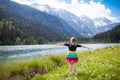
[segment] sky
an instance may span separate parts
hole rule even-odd
[[[48,5],[52,7],[57,8],[64,9],[69,11],[77,16],[79,16],[84,15],[90,17],[91,19],[98,18],[107,18],[115,22],[120,22],[120,0],[11,0],[17,2],[21,4],[32,5],[32,4],[36,4],[36,3],[40,5]],[[39,8],[37,5],[36,8]]]

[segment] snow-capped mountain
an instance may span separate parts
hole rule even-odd
[[[82,35],[81,35],[74,30],[66,21],[61,18],[58,17],[47,13],[36,9],[26,5],[20,4],[17,3],[10,0],[0,0],[0,7],[2,7],[9,11],[10,12],[14,13],[15,14],[19,15],[23,17],[36,23],[40,24],[44,26],[44,28],[51,29],[49,30],[54,31],[59,34],[63,36],[67,36],[68,37],[73,36],[82,37]],[[44,6],[43,7],[47,9],[48,7],[46,6],[48,5]],[[37,4],[33,4],[34,6],[36,6],[34,5],[39,6],[39,4],[35,5]],[[47,34],[47,31],[46,32]]]
[[[86,24],[88,28],[92,31],[93,35],[97,33],[98,32],[93,21],[93,20],[86,16],[82,15],[81,17],[80,15],[80,19],[84,22],[82,23]]]
[[[113,29],[118,23],[113,22],[110,20],[106,18],[97,18],[93,19],[96,29],[97,27],[98,33],[107,31]]]
[[[32,4],[31,6],[38,9],[39,10],[43,11],[51,15],[53,15],[57,17],[61,18],[67,22],[76,32],[83,36],[88,37],[92,36],[98,33],[106,31],[111,29],[117,24],[108,19],[104,18],[98,18],[92,19],[84,15],[83,15],[79,17],[73,14],[68,11],[61,9],[54,8],[49,6],[50,5],[41,5],[37,4],[36,6],[36,4]]]
[[[100,27],[108,25],[115,23],[110,20],[106,18],[96,18],[92,20],[94,21],[96,27]]]
[[[57,16],[57,17],[61,18],[67,22],[75,31],[76,29],[76,32],[83,36],[89,37],[97,33],[97,31],[94,25],[94,23],[91,19],[86,16],[83,16],[79,17],[73,14],[68,11],[61,9],[51,8],[50,6],[46,5],[39,5],[37,8],[38,9],[45,12],[50,14],[53,15]],[[35,7],[33,3],[32,6],[36,8],[36,6]]]

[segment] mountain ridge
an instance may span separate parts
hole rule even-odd
[[[24,17],[14,13],[12,13],[8,11],[4,8],[1,8],[0,6],[0,45],[11,45],[15,44],[16,40],[19,39],[19,44],[41,44],[49,42],[59,41],[63,41],[67,39],[68,37],[61,34],[49,28],[46,28],[46,26],[39,23],[34,22],[31,20],[24,18]],[[9,27],[13,27],[12,29]]]
[[[11,39],[11,42],[9,43],[10,39],[5,38],[7,42],[4,43],[6,44],[15,44],[16,40],[19,43],[26,44],[30,44],[34,43],[38,44],[52,42],[60,41],[64,41],[68,40],[71,36],[75,36],[78,38],[90,38],[95,35],[101,32],[111,30],[119,23],[115,23],[111,24],[112,22],[106,19],[98,19],[98,23],[100,21],[106,22],[104,23],[108,25],[103,25],[99,27],[96,28],[96,27],[93,20],[88,17],[83,15],[79,17],[77,16],[76,16],[68,11],[64,10],[51,8],[47,5],[45,5],[46,8],[50,8],[52,10],[48,10],[47,9],[48,13],[36,9],[32,7],[30,7],[26,5],[22,5],[12,1],[8,0],[0,0],[0,23],[3,24],[4,22],[3,23],[4,19],[6,21],[5,25],[8,25],[5,27],[9,29],[6,30],[10,31],[9,27],[10,27],[8,23],[10,22],[10,26],[11,24],[15,29],[15,36],[13,33],[14,39]],[[4,41],[1,37],[10,34],[7,32],[7,34],[5,33],[1,35],[1,32],[0,34],[1,39],[0,44]],[[4,26],[1,26],[0,24],[0,27],[2,27],[1,31],[2,31],[3,28],[5,30]],[[12,34],[12,32],[9,33]]]
[[[37,9],[45,12],[51,15],[54,15],[63,19],[77,31],[75,32],[77,32],[82,35],[86,37],[91,37],[98,33],[103,32],[110,30],[116,26],[117,25],[119,24],[117,23],[116,23],[106,18],[96,18],[92,19],[84,15],[83,15],[79,17],[73,14],[68,11],[64,10],[57,8],[59,9],[52,7],[51,7],[48,5],[42,5],[36,4],[38,5],[31,5],[32,7],[37,8]]]
[[[111,30],[110,30],[97,34],[93,37],[91,38],[95,41],[104,42],[107,43],[105,42],[109,43],[107,42],[111,43],[116,42],[116,43],[120,43],[120,24],[119,24],[116,26]]]
[[[5,3],[1,4],[3,6],[10,11],[11,11],[24,17],[31,20],[35,21],[44,25],[47,27],[52,28],[50,29],[54,29],[54,31],[59,32],[64,35],[69,36],[77,36],[82,37],[77,33],[76,33],[72,27],[70,27],[69,26],[71,25],[68,25],[64,20],[64,24],[63,21],[63,20],[55,16],[47,14],[47,13],[40,11],[37,10],[37,9],[24,5],[22,5],[11,1],[9,2],[7,3],[9,4]],[[66,27],[64,26],[66,26],[70,28],[68,29],[66,29]],[[5,5],[3,4],[7,4]]]

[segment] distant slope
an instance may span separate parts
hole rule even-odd
[[[32,3],[34,4],[29,5],[31,6],[38,9],[38,10],[43,11],[51,15],[53,15],[57,17],[61,18],[67,22],[74,30],[85,38],[86,37],[91,37],[98,33],[103,32],[110,30],[115,27],[116,24],[117,26],[117,23],[110,20],[106,18],[100,18],[102,17],[92,19],[87,16],[88,15],[84,16],[86,15],[77,16],[74,14],[64,9],[57,8],[47,5],[43,5]]]
[[[75,36],[82,37],[76,32],[75,31],[69,24],[68,24],[62,19],[52,15],[46,13],[38,10],[34,8],[24,5],[19,4],[8,0],[1,0],[0,3],[1,6],[7,9],[7,10],[16,14],[18,14],[24,17],[25,17],[25,18],[30,20],[44,25],[45,26],[47,27],[45,28],[49,28],[53,30],[66,36]]]
[[[120,24],[118,25],[114,28],[111,30],[98,34],[91,38],[95,41],[104,42],[120,42]]]
[[[46,26],[37,22],[35,22],[31,20],[27,19],[22,16],[11,12],[2,7],[2,9],[0,6],[0,20],[1,24],[2,24],[2,21],[5,20],[6,20],[4,24],[3,26],[1,25],[0,26],[0,44],[4,45],[15,44],[16,39],[19,37],[21,39],[21,43],[24,44],[32,44],[32,41],[29,40],[31,40],[35,41],[36,44],[47,43],[47,42],[60,41],[64,40],[68,37],[66,37],[62,34],[47,27],[46,29]],[[11,26],[8,25],[7,26],[8,22],[10,22],[11,25],[15,28],[13,32],[15,33],[12,33],[12,31],[10,32],[9,33],[10,29],[7,28]],[[9,36],[9,34],[12,34],[12,36],[15,36],[11,38],[12,37],[7,37],[5,36]],[[6,28],[4,25],[7,25]],[[25,43],[23,42],[28,41]],[[5,32],[6,30],[6,34]]]
[[[57,8],[50,7],[49,5],[36,5],[40,8],[37,8],[38,10],[43,11],[51,15],[53,15],[59,18],[61,18],[67,22],[75,31],[75,32],[80,33],[78,34],[84,37],[90,37],[96,34],[98,32],[96,30],[93,22],[92,19],[91,19],[86,16],[79,17],[66,10]],[[36,8],[34,4],[32,5],[30,5]]]

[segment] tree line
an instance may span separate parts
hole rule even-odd
[[[97,34],[93,37],[92,38],[93,41],[98,42],[111,43],[120,43],[120,25],[115,26],[112,30],[111,30],[104,32],[103,32],[99,34]]]
[[[17,44],[15,45],[28,44],[36,44],[36,40],[32,37],[27,37],[27,34],[23,31],[18,28],[17,28],[13,25],[11,21],[8,21],[4,19],[1,21],[0,22],[0,45],[12,45]]]

